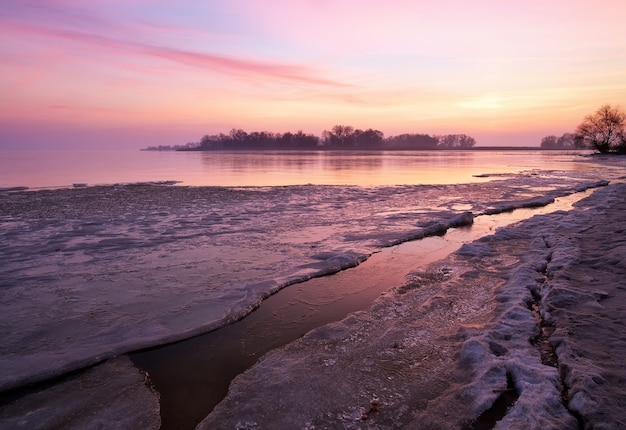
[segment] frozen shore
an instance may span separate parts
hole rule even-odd
[[[67,385],[57,393],[54,381],[32,389],[22,387],[104,362],[86,371],[85,377],[128,380],[128,390],[138,390],[141,412],[135,422],[154,423],[154,396],[136,370],[109,359],[131,351],[184,338],[220,327],[251,312],[264,298],[286,285],[353,266],[384,246],[442,232],[446,227],[468,221],[467,212],[477,215],[543,205],[553,199],[589,188],[602,188],[617,175],[600,168],[573,176],[554,172],[527,172],[494,177],[499,179],[483,183],[448,185],[367,187],[316,186],[227,188],[211,187],[177,187],[152,184],[92,187],[31,192],[17,191],[0,193],[0,262],[0,307],[0,369],[0,423],[32,423],[33,412],[45,404],[48,411],[60,408],[70,414],[82,408],[70,394],[88,385],[100,405],[110,405],[100,411],[103,416],[120,413],[121,405],[103,399],[117,397],[112,390],[98,394],[96,385],[76,375],[77,385]],[[421,328],[407,342],[417,349]],[[39,420],[40,428],[54,428],[52,424]],[[415,292],[405,285],[403,299]],[[520,250],[502,249],[503,257]],[[485,276],[498,270],[484,266]],[[217,412],[208,419],[226,419]],[[15,395],[26,404],[14,404]],[[327,368],[336,364],[331,356]],[[556,316],[549,310],[547,321]],[[440,294],[448,294],[444,283]],[[53,403],[63,397],[69,402]]]
[[[264,298],[287,285],[354,266],[384,246],[441,232],[464,212],[480,213],[547,203],[552,198],[603,185],[603,171],[589,171],[589,177],[573,178],[544,172],[520,174],[486,183],[431,186],[357,187],[309,186],[254,188],[178,187],[151,184],[95,187],[0,194],[0,259],[3,263],[0,278],[1,297],[0,336],[0,392],[82,368],[120,354],[189,337],[223,326],[251,312]]]
[[[159,412],[159,398],[146,382],[146,376],[135,367],[126,355],[110,359],[99,365],[84,370],[73,372],[61,378],[11,392],[0,394],[0,428],[5,429],[45,430],[50,429],[78,429],[82,430],[97,429],[158,429],[161,423]]]
[[[235,379],[225,400],[206,418],[199,428],[277,429],[298,428],[471,428],[477,421],[499,429],[568,428],[618,429],[626,427],[626,371],[623,360],[626,344],[622,329],[626,319],[626,184],[617,184],[598,190],[578,204],[576,210],[537,216],[461,248],[449,258],[410,274],[407,283],[384,294],[368,310],[356,313],[342,321],[316,329],[294,343],[266,355],[258,364]],[[504,405],[496,399],[508,397]]]

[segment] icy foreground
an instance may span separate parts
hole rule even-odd
[[[579,203],[576,210],[537,216],[466,246],[445,260],[410,274],[407,283],[385,293],[367,310],[353,314],[342,321],[316,329],[294,343],[266,355],[257,365],[235,379],[225,400],[201,423],[200,428],[274,429],[357,428],[427,428],[431,429],[472,428],[476,420],[498,429],[563,429],[572,428],[617,429],[626,427],[626,372],[623,359],[626,349],[623,327],[626,317],[626,184],[617,184],[598,190]],[[496,399],[507,397],[509,403],[499,407]],[[486,418],[485,410],[499,418]]]
[[[0,424],[19,424],[26,428],[56,428],[58,423],[75,428],[89,428],[87,420],[70,421],[75,414],[94,417],[90,425],[97,429],[100,417],[129,417],[119,425],[131,428],[157,428],[154,395],[145,386],[144,377],[122,360],[107,360],[130,351],[183,338],[219,327],[250,312],[269,294],[291,283],[353,266],[383,246],[436,233],[469,218],[464,214],[494,213],[516,207],[541,206],[555,197],[605,185],[624,170],[599,169],[576,173],[576,177],[556,172],[529,172],[486,183],[443,186],[343,187],[307,186],[258,188],[176,187],[145,184],[31,192],[0,192],[0,391]],[[29,394],[19,393],[19,403],[6,402],[6,391],[101,362],[105,363],[74,375],[60,384],[44,382]],[[136,409],[125,409],[124,402],[137,400]],[[414,293],[405,285],[403,297]]]
[[[0,398],[0,429],[78,429],[82,430],[97,429],[158,429],[160,424],[158,396],[147,387],[144,375],[134,367],[127,355],[105,361],[98,366],[72,374],[58,381],[27,389],[6,399]]]
[[[351,187],[311,186],[256,188],[176,187],[145,184],[0,194],[0,260],[3,266],[0,275],[0,369],[0,391],[49,378],[133,350],[186,338],[224,325],[249,313],[267,296],[288,284],[354,266],[380,247],[439,232],[458,221],[458,215],[471,210],[474,214],[504,210],[514,207],[546,204],[554,197],[607,183],[600,181],[606,170],[589,170],[585,178],[573,178],[545,172],[522,174],[489,183],[440,186]]]

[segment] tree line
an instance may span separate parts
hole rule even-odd
[[[582,149],[586,147],[586,146],[582,138],[574,133],[565,133],[558,137],[554,135],[550,135],[545,137],[541,140],[540,148],[545,149]]]
[[[626,154],[626,134],[625,130],[626,120],[626,113],[618,106],[612,106],[609,104],[605,104],[598,109],[595,113],[585,116],[583,120],[577,127],[575,133],[566,133],[559,137],[553,135],[544,137],[541,142],[540,147],[544,149],[591,148],[596,150],[600,153],[605,154],[609,153]]]
[[[300,131],[296,132],[274,133],[265,131],[248,133],[242,129],[232,129],[229,134],[204,135],[198,142],[191,142],[184,145],[149,147],[145,150],[174,150],[191,151],[214,150],[261,150],[268,149],[277,150],[290,149],[303,150],[346,149],[361,150],[381,149],[385,150],[408,149],[424,150],[445,149],[472,149],[477,142],[473,137],[463,134],[434,135],[411,133],[385,137],[383,132],[371,128],[366,130],[356,129],[352,126],[336,125],[330,130],[324,130],[321,137]],[[565,133],[560,136],[551,135],[543,138],[540,145],[540,149],[573,149],[592,148],[601,153],[613,153],[626,154],[626,115],[620,107],[607,104],[602,106],[593,114],[586,116],[574,133]]]
[[[242,129],[233,129],[227,134],[223,133],[203,136],[199,141],[173,147],[168,149],[201,151],[218,150],[313,150],[334,149],[357,150],[370,150],[381,149],[385,150],[408,149],[470,149],[477,143],[474,138],[464,134],[431,135],[414,133],[385,137],[382,131],[371,129],[364,130],[344,125],[337,125],[328,130],[323,130],[321,137],[300,131],[296,132],[276,133],[266,131],[256,132],[247,132]],[[148,150],[163,150],[167,147],[149,147]]]

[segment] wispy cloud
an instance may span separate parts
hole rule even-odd
[[[352,85],[325,78],[318,72],[307,66],[277,62],[263,61],[195,51],[136,42],[83,31],[0,21],[0,28],[4,32],[10,32],[33,35],[45,38],[51,38],[62,39],[124,54],[140,54],[198,68],[214,70],[222,73],[302,84],[332,87],[351,87]]]
[[[204,68],[209,68],[228,73],[241,73],[247,75],[255,75],[272,79],[277,79],[309,84],[336,87],[347,87],[351,85],[319,77],[306,67],[281,63],[272,63],[232,57],[161,47],[141,45],[136,47],[149,55],[176,62]]]
[[[82,112],[89,111],[87,112],[108,113],[118,113],[118,110],[114,109],[107,108],[93,107],[80,106],[64,105],[51,105],[47,107],[53,111],[68,112]]]

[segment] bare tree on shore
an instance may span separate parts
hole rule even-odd
[[[601,153],[626,153],[626,137],[624,128],[626,120],[626,115],[622,109],[618,106],[613,106],[607,104],[600,107],[594,114],[586,116],[581,124],[579,124],[576,130],[576,134],[588,145],[594,148]]]

